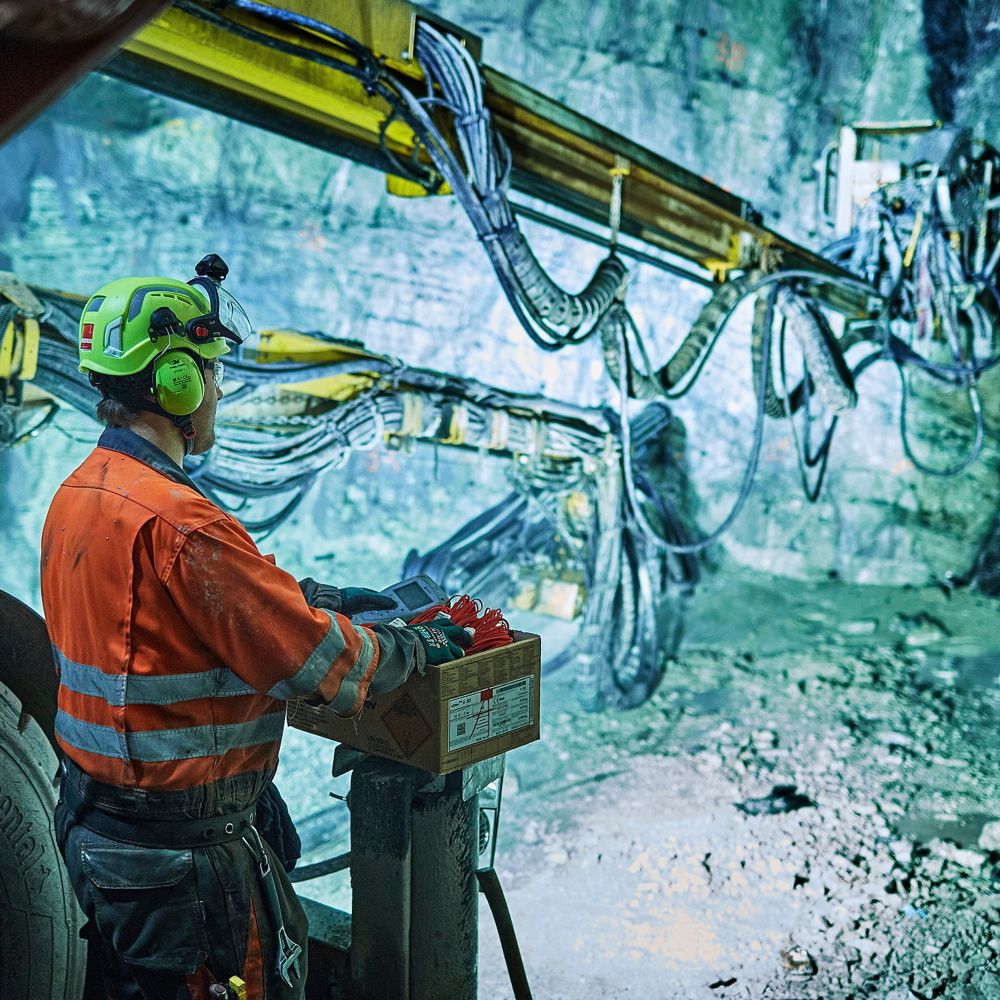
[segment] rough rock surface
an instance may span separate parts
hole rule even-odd
[[[205,250],[218,250],[232,263],[232,282],[260,324],[322,329],[413,362],[582,403],[615,401],[595,344],[542,357],[515,323],[464,217],[451,199],[393,200],[376,172],[213,115],[95,76],[0,150],[0,262],[27,279],[86,293],[110,276],[133,271],[184,274]],[[996,141],[996,120],[987,96],[997,68],[989,3],[963,6],[960,44],[938,32],[947,4],[906,1],[738,4],[663,0],[620,4],[521,2],[496,7],[453,0],[430,6],[484,37],[485,61],[752,200],[773,226],[813,246],[830,235],[816,222],[814,162],[842,120],[930,117],[936,104],[951,102],[957,119]],[[993,516],[998,489],[995,433],[979,463],[958,479],[944,481],[918,474],[903,452],[895,425],[900,393],[894,371],[879,366],[862,380],[860,408],[841,423],[825,491],[817,506],[803,503],[787,423],[770,423],[758,482],[745,513],[723,544],[735,563],[811,580],[832,571],[861,582],[923,582],[930,577],[967,572]],[[688,461],[701,502],[700,525],[709,530],[724,517],[738,489],[753,420],[746,322],[721,344],[700,385],[676,409],[688,428]],[[640,265],[631,283],[630,302],[659,364],[676,348],[705,298],[703,291]],[[916,407],[914,432],[917,454],[939,465],[950,464],[971,439],[964,401],[937,393]],[[567,287],[581,287],[601,253],[530,222],[524,224],[540,258]],[[995,386],[987,387],[987,410],[998,417]],[[56,463],[61,439],[50,432],[45,439]]]
[[[862,381],[860,408],[841,424],[825,492],[815,507],[802,500],[787,426],[770,424],[759,481],[743,516],[712,559],[715,575],[691,602],[679,657],[651,702],[626,715],[583,715],[574,705],[571,671],[545,679],[544,742],[512,755],[499,863],[536,995],[548,998],[849,998],[986,1000],[1000,996],[1000,904],[996,604],[951,587],[972,563],[982,534],[997,517],[996,431],[979,463],[958,480],[919,476],[899,445],[895,373],[876,369]],[[28,280],[83,292],[122,272],[185,274],[202,254],[215,249],[232,264],[232,283],[260,324],[325,330],[420,364],[586,404],[615,401],[594,346],[543,358],[515,324],[465,220],[451,200],[392,201],[376,172],[95,76],[0,151],[0,264]],[[517,1],[503,6],[451,0],[430,6],[485,37],[485,61],[752,200],[777,229],[817,247],[829,236],[816,221],[813,163],[842,121],[947,114],[996,142],[996,4],[827,0],[806,3]],[[298,515],[269,539],[281,565],[301,575],[380,587],[395,577],[408,547],[428,548],[505,491],[501,464],[441,453],[362,454],[317,485]],[[723,342],[697,390],[678,408],[702,527],[722,519],[738,488],[753,409],[746,325]],[[41,437],[0,457],[0,499],[4,504],[0,586],[37,606],[37,539],[50,494],[88,450],[97,426],[68,413]],[[341,848],[345,807],[328,799],[329,747],[289,732],[279,775],[313,861]],[[635,316],[661,363],[679,343],[706,296],[645,267],[636,268],[631,293]],[[937,398],[919,404],[914,428],[919,455],[946,464],[970,435],[957,400]],[[524,226],[541,259],[567,287],[581,287],[601,253],[529,223]],[[482,998],[509,996],[494,933],[483,915]],[[306,891],[344,905],[346,876],[333,876]],[[546,649],[565,641],[565,627],[545,626]],[[986,402],[996,421],[995,379]]]

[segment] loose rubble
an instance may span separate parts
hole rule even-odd
[[[832,628],[809,647],[762,655],[753,635],[741,646],[683,652],[650,703],[630,713],[594,717],[573,708],[568,678],[564,697],[549,685],[544,744],[510,756],[521,791],[505,807],[501,862],[537,995],[548,997],[769,998],[784,1000],[851,1000],[863,998],[996,1000],[1000,995],[1000,743],[996,723],[1000,697],[1000,650],[970,658],[940,650],[953,634],[966,644],[983,622],[953,620],[971,612],[957,607],[949,619],[939,612],[885,618],[910,627],[882,631],[875,646],[870,631]],[[574,879],[589,886],[589,914],[554,902]],[[588,846],[609,871],[620,857],[618,875],[599,884],[585,858]],[[502,967],[484,976],[483,1000],[505,997]],[[558,874],[544,859],[559,843],[573,859]],[[527,917],[527,899],[559,916],[539,925]],[[938,646],[905,641],[934,629]],[[565,761],[560,774],[549,762],[554,748]],[[598,782],[593,778],[624,767],[626,774]],[[583,978],[575,986],[566,980],[570,969]],[[572,795],[559,791],[576,780]]]
[[[630,712],[591,714],[576,706],[571,671],[544,677],[542,742],[510,754],[497,861],[534,994],[547,1000],[699,1000],[932,1000],[997,1000],[1000,996],[1000,702],[1000,645],[989,646],[996,608],[956,594],[947,608],[931,606],[940,638],[926,645],[906,644],[906,635],[889,627],[899,612],[916,617],[912,592],[880,593],[879,632],[843,632],[837,622],[874,618],[852,588],[834,588],[824,598],[828,626],[798,640],[780,617],[740,638],[738,622],[725,621],[726,638],[706,642],[714,624],[698,617],[713,607],[711,594],[689,608],[689,642],[648,704]],[[510,990],[494,926],[481,910],[480,1000],[509,1000]],[[337,876],[305,888],[307,894],[349,907],[348,878]],[[285,757],[301,751],[291,733]],[[329,848],[316,841],[310,861]]]

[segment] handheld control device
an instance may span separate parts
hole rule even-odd
[[[448,597],[438,584],[429,577],[423,574],[392,585],[380,592],[395,601],[395,608],[365,612],[352,616],[352,621],[361,624],[372,624],[392,622],[398,619],[408,621],[421,612],[435,605],[448,603]]]

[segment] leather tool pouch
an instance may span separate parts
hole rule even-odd
[[[192,851],[141,847],[102,840],[84,839],[80,846],[81,869],[88,882],[82,886],[90,904],[84,908],[124,962],[153,970],[192,973],[207,960],[209,949],[202,906],[197,892]]]

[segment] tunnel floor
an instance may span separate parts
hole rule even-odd
[[[705,586],[688,603],[684,644],[652,700],[634,711],[592,714],[577,708],[568,671],[543,683],[543,741],[509,754],[497,867],[505,887],[535,997],[553,1000],[588,998],[846,998],[983,1000],[1000,996],[1000,732],[1000,632],[995,601],[945,587],[910,589],[800,583],[761,576],[729,575]],[[511,996],[495,931],[485,906],[481,912],[480,999],[499,1000]],[[329,756],[304,734],[290,732],[281,781],[299,788],[311,767],[329,774]],[[310,860],[328,855],[328,783],[312,789],[314,817],[302,825]],[[349,909],[349,883],[344,875],[301,886],[304,893]]]

